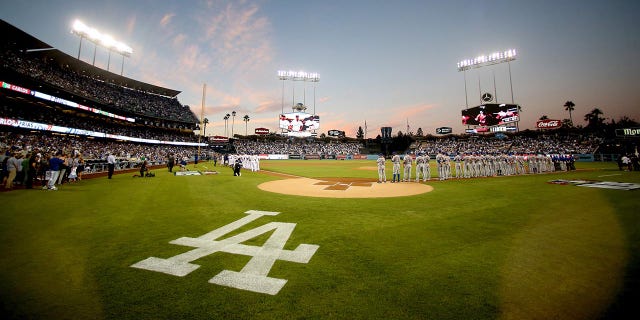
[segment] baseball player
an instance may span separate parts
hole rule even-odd
[[[425,180],[429,180],[431,179],[430,162],[430,155],[426,153],[423,155],[424,165],[424,166]]]
[[[403,181],[406,182],[410,182],[411,180],[411,172],[413,160],[412,156],[408,153],[404,156],[403,160],[404,170],[403,177]]]
[[[444,180],[450,179],[452,177],[451,172],[451,160],[449,155],[448,154],[444,154],[446,155],[443,155],[443,166]]]
[[[455,177],[459,179],[460,178],[463,176],[462,169],[463,165],[462,167],[463,158],[460,153],[457,153],[453,160],[454,160],[455,166]]]
[[[444,170],[444,156],[441,151],[436,155],[436,159],[438,171],[439,180],[444,180],[445,175]]]
[[[377,160],[378,176],[378,183],[386,183],[386,175],[385,171],[386,167],[386,160],[383,154],[379,154],[379,156]]]
[[[401,159],[399,155],[397,155],[394,151],[391,161],[393,165],[393,172],[392,183],[396,182],[400,182],[400,165]]]
[[[422,174],[423,180],[427,181],[426,180],[426,173],[424,170],[424,155],[420,152],[416,157],[415,161],[416,163],[416,178],[415,182],[419,182],[420,181],[420,177]]]

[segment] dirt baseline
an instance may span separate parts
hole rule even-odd
[[[393,183],[389,182],[383,183],[378,183],[374,180],[368,179],[346,178],[319,178],[315,179],[296,177],[287,179],[271,181],[260,184],[258,188],[265,191],[283,194],[314,197],[335,198],[370,198],[393,197],[408,196],[420,194],[432,191],[433,187],[422,183],[410,182]]]

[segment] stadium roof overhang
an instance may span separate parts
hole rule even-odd
[[[84,74],[117,85],[133,89],[165,96],[172,97],[176,97],[181,91],[175,90],[154,85],[143,82],[122,76],[94,66],[69,55],[30,35],[8,23],[0,19],[0,31],[5,39],[4,42],[31,55],[36,55],[44,59],[47,59],[80,74]]]

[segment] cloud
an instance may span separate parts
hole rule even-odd
[[[421,104],[421,105],[406,107],[402,108],[397,114],[401,117],[406,119],[409,118],[409,119],[413,118],[417,116],[424,116],[424,114],[428,111],[432,109],[436,106],[429,104]]]
[[[127,34],[130,35],[134,32],[136,24],[136,16],[133,16],[129,18],[126,25]]]
[[[257,113],[261,113],[278,111],[278,112],[282,111],[282,106],[281,102],[273,101],[264,101],[266,102],[259,103],[258,107],[254,110]]]
[[[155,17],[155,24],[143,24],[147,27],[145,36],[138,47],[140,54],[133,56],[139,75],[134,78],[153,84],[183,91],[179,96],[179,101],[183,104],[189,105],[199,118],[201,111],[203,82],[207,84],[205,107],[205,116],[211,119],[220,118],[234,110],[243,116],[245,114],[252,116],[260,114],[277,116],[281,108],[278,92],[260,88],[260,83],[265,81],[265,74],[274,72],[271,63],[274,53],[271,37],[272,28],[270,22],[258,4],[245,1],[207,1],[189,16],[171,12]],[[148,50],[143,51],[142,43],[147,43]],[[183,19],[190,19],[187,24]],[[141,19],[138,23],[143,26]]]
[[[172,46],[176,48],[180,48],[184,46],[188,35],[181,33],[177,35],[173,38]]]
[[[174,13],[167,13],[162,17],[160,21],[160,25],[163,27],[165,27],[170,23],[172,19],[175,15]]]
[[[189,45],[184,47],[179,58],[178,63],[178,71],[182,72],[187,71],[196,71],[202,69],[207,69],[209,62],[207,57],[201,54],[200,49],[197,45]]]
[[[197,18],[205,31],[203,40],[208,46],[208,50],[214,54],[220,67],[224,72],[232,72],[238,74],[249,74],[261,69],[272,60],[273,51],[269,39],[269,34],[271,30],[271,25],[268,19],[259,15],[259,8],[256,4],[241,2],[229,2],[222,8],[216,8],[214,3],[210,9]]]

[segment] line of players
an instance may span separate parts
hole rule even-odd
[[[472,154],[456,154],[453,158],[442,153],[438,153],[435,158],[439,181],[453,178],[452,174],[455,172],[455,178],[466,178],[485,177],[503,175],[518,175],[530,173],[537,173],[552,172],[556,170],[556,162],[560,170],[565,171],[572,169],[574,160],[571,155],[517,155],[503,154],[493,155],[470,153]],[[411,154],[407,154],[402,157],[394,152],[391,160],[393,169],[392,182],[412,182],[411,173],[414,160]],[[430,156],[421,152],[415,156],[416,171],[415,182],[431,180]],[[386,159],[381,153],[377,159],[378,173],[378,183],[386,183]],[[452,170],[452,162],[456,170]],[[402,167],[402,180],[401,177],[401,165]]]
[[[260,158],[256,155],[246,155],[231,154],[223,156],[223,164],[227,166],[235,167],[238,163],[243,169],[250,170],[253,172],[260,170]]]

